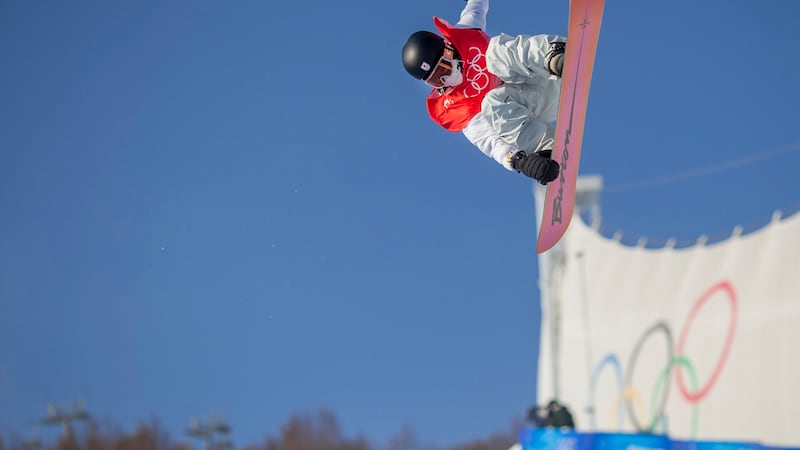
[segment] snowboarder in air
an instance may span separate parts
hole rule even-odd
[[[502,34],[491,38],[485,31],[489,0],[468,0],[456,26],[434,16],[434,22],[440,34],[421,30],[412,34],[404,45],[402,53],[403,65],[412,77],[422,80],[433,88],[427,98],[427,110],[432,120],[450,132],[462,131],[469,141],[508,170],[520,172],[545,185],[559,176],[559,164],[550,158],[553,146],[555,130],[554,122],[557,116],[566,38],[554,35],[512,36]]]

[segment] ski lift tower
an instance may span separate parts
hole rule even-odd
[[[544,379],[551,383],[552,390],[549,394],[551,399],[560,400],[560,362],[561,284],[565,266],[568,256],[562,239],[554,247],[538,256],[539,268],[539,284],[542,316],[542,340],[548,343],[547,348],[540,348],[541,360],[550,371],[540,372],[539,383]],[[603,183],[600,175],[578,176],[573,220],[578,220],[582,217],[592,228],[599,229],[601,222],[600,196]],[[533,189],[537,222],[537,235],[543,213],[546,187],[534,182]]]
[[[225,440],[215,443],[214,436],[218,434],[227,436],[230,432],[230,426],[220,417],[216,417],[206,421],[202,421],[196,418],[191,418],[189,427],[186,432],[187,435],[193,437],[203,440],[205,450],[221,450],[233,448],[233,443],[229,440]]]
[[[90,420],[90,416],[85,408],[85,403],[82,399],[73,403],[61,405],[51,404],[47,404],[47,415],[40,421],[44,425],[61,425],[63,429],[63,438],[70,438],[73,434],[72,426],[74,422]]]

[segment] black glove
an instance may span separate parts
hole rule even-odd
[[[527,154],[523,151],[519,151],[512,157],[511,164],[512,168],[521,173],[540,182],[540,183],[545,184],[554,180],[558,177],[560,172],[558,163],[550,158],[550,151],[544,151],[530,155]]]

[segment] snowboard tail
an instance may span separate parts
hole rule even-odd
[[[562,72],[562,82],[552,158],[560,164],[560,173],[558,178],[548,184],[537,244],[537,252],[541,253],[553,247],[563,236],[572,218],[583,134],[590,85],[604,6],[604,0],[570,0],[570,8],[564,66]]]

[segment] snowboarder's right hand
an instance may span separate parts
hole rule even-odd
[[[559,175],[559,164],[555,161],[549,158],[549,154],[542,156],[537,153],[529,155],[523,151],[519,151],[512,157],[511,164],[512,168],[521,173],[540,182],[542,184],[546,184],[556,179]]]

